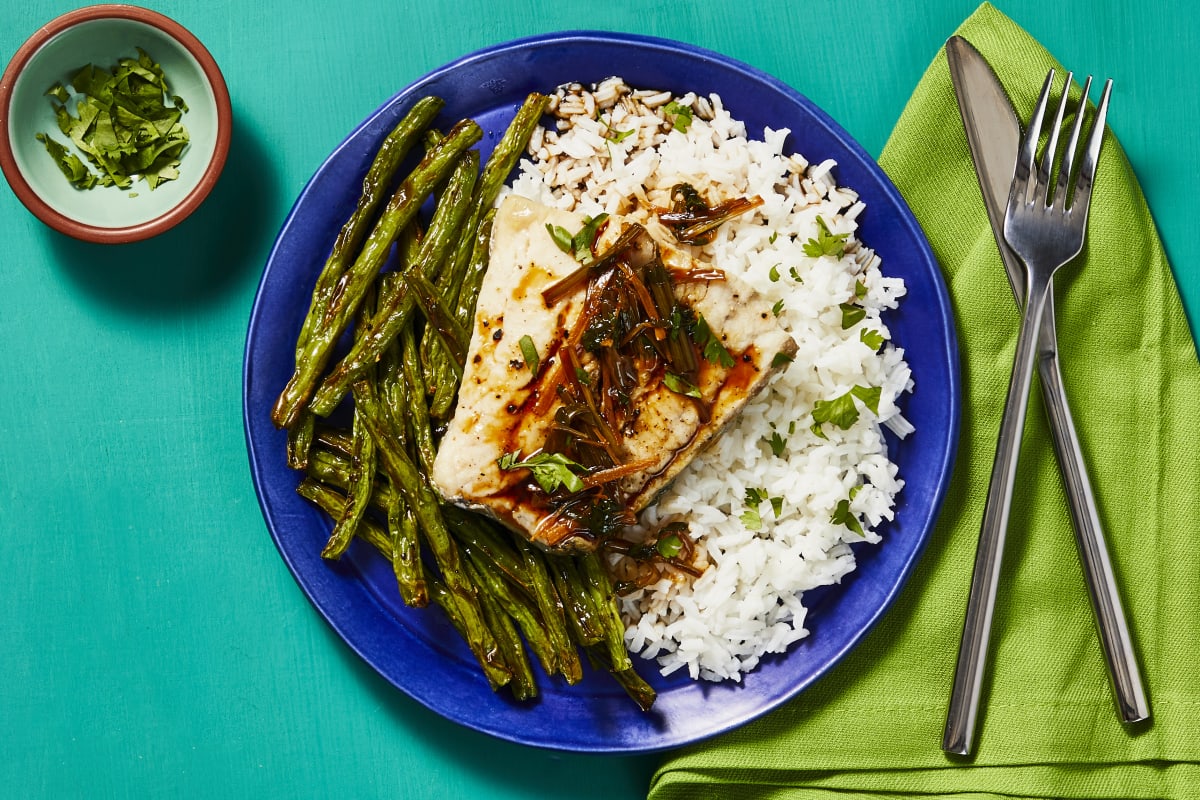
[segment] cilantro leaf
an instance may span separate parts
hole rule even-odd
[[[873,351],[878,351],[885,341],[883,335],[877,331],[873,330],[864,329],[860,330],[860,341]]]
[[[746,529],[752,531],[758,531],[762,529],[762,522],[761,517],[757,509],[746,509],[739,517]]]
[[[851,303],[841,303],[840,307],[842,314],[841,328],[844,330],[851,328],[866,317],[866,309]]]
[[[573,234],[561,226],[546,224],[547,231],[560,250],[571,255],[580,263],[585,265],[590,264],[593,259],[592,249],[599,234],[600,228],[608,216],[605,212],[593,217],[585,217],[583,225],[579,231]]]
[[[769,280],[772,282],[777,282],[781,277],[778,266],[780,265],[776,264],[771,267],[769,273]]]
[[[774,456],[781,458],[785,450],[787,440],[778,433],[778,431],[773,431],[767,442]]]
[[[859,417],[859,412],[853,398],[858,398],[873,413],[878,414],[878,406],[881,395],[881,388],[855,385],[847,392],[831,400],[819,400],[814,404],[813,415],[815,423],[813,431],[825,439],[823,432],[818,429],[820,425],[828,422],[844,430],[848,429],[856,423]]]
[[[710,362],[726,369],[732,368],[736,361],[721,341],[714,334],[702,314],[698,314],[694,328],[694,336],[697,344],[701,349],[703,357]]]
[[[777,352],[773,358],[771,364],[771,368],[774,369],[781,368],[794,361],[794,357],[783,352]]]
[[[780,299],[772,307],[773,314],[777,317],[781,314],[785,307],[784,300]]]
[[[776,496],[769,499],[775,519],[777,519],[781,516],[783,504],[783,497]]]
[[[519,452],[509,452],[502,455],[496,462],[501,471],[509,471],[517,469],[528,469],[541,489],[547,493],[552,493],[560,487],[565,487],[568,492],[579,492],[585,488],[583,482],[575,470],[586,471],[585,467],[560,453],[540,453],[518,462]]]
[[[849,391],[856,397],[863,402],[865,406],[877,415],[879,401],[881,397],[881,387],[867,387],[856,385]]]
[[[864,530],[856,516],[850,509],[850,502],[847,498],[839,501],[832,515],[831,520],[833,524],[843,525],[860,536],[865,536]]]
[[[768,499],[765,490],[759,489],[752,487],[747,487],[744,494],[744,503],[751,508],[756,509],[759,507],[763,500]]]
[[[804,243],[803,248],[804,253],[811,257],[831,256],[838,259],[843,258],[845,253],[845,244],[848,234],[832,234],[821,216],[817,216],[816,221],[818,228],[818,235]]]
[[[867,294],[867,288],[865,284],[862,280],[856,280],[854,294],[855,299],[862,300]]]
[[[692,110],[689,106],[683,105],[673,100],[664,107],[664,112],[672,123],[673,127],[682,133],[686,133],[693,120]]]
[[[663,381],[669,390],[690,397],[701,399],[702,395],[698,387],[697,387],[682,377],[670,372],[664,372]]]

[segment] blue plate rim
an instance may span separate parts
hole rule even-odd
[[[243,359],[243,425],[254,488],[269,533],[286,565],[311,604],[347,645],[388,682],[434,712],[460,724],[510,742],[559,751],[620,754],[656,752],[700,741],[730,731],[776,708],[795,697],[839,663],[881,619],[903,589],[926,548],[946,494],[957,452],[961,419],[961,380],[957,334],[949,293],[927,239],[906,201],[872,156],[829,115],[796,89],[758,68],[719,53],[684,42],[638,34],[587,30],[568,30],[519,38],[474,51],[427,73],[388,98],[350,132],[313,173],[295,200],[271,249],[251,307]],[[818,669],[757,708],[706,729],[663,736],[652,742],[597,741],[585,743],[552,741],[523,735],[520,729],[492,725],[451,712],[414,694],[403,682],[380,666],[352,629],[355,620],[347,621],[323,606],[310,581],[279,534],[264,487],[263,457],[282,459],[282,453],[264,454],[257,450],[250,390],[253,374],[252,352],[266,302],[264,291],[290,226],[319,178],[342,153],[370,125],[425,86],[474,63],[534,47],[568,44],[573,42],[644,48],[708,61],[770,87],[806,111],[876,178],[876,187],[896,207],[904,230],[920,249],[920,260],[930,271],[933,293],[930,300],[946,339],[938,358],[945,360],[948,402],[944,445],[934,468],[933,500],[926,506],[918,542],[899,566],[874,612]]]

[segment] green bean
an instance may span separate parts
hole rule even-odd
[[[584,646],[597,644],[604,641],[603,630],[586,594],[579,589],[580,581],[572,555],[546,554],[546,559],[555,588],[563,603],[569,628],[576,643]]]
[[[484,624],[475,587],[466,575],[456,546],[442,518],[438,498],[408,455],[388,433],[377,399],[368,393],[363,398],[364,423],[376,443],[379,460],[395,489],[399,490],[418,522],[465,627],[472,635],[466,640],[486,671],[495,657],[496,643],[493,635]]]
[[[593,607],[600,621],[613,670],[618,672],[633,668],[624,639],[625,628],[618,606],[616,596],[606,571],[597,554],[589,553],[579,558],[578,563],[581,568],[582,589],[590,595]]]
[[[656,692],[632,667],[625,669],[614,669],[609,659],[610,655],[609,650],[601,645],[587,646],[586,651],[589,657],[599,668],[606,669],[643,711],[649,711],[656,699]]]
[[[555,587],[555,583],[542,552],[522,537],[514,535],[513,540],[521,555],[526,568],[532,595],[557,656],[559,670],[569,684],[575,684],[582,680],[582,666],[569,629],[564,602]]]
[[[481,259],[477,259],[477,233],[486,217],[493,214],[495,202],[506,179],[516,166],[546,108],[549,98],[538,93],[531,93],[526,98],[494,149],[485,165],[472,200],[471,212],[449,262],[448,274],[441,283],[447,290],[446,305],[455,310],[455,317],[469,332],[479,283],[486,265],[487,245],[485,241]],[[446,375],[445,350],[431,342],[423,350],[424,361],[435,375]],[[443,387],[431,406],[431,414],[440,419],[446,417],[453,399]],[[469,296],[470,309],[465,315],[455,308],[461,305],[457,298],[465,291]],[[436,386],[447,387],[448,383],[440,382]]]
[[[446,614],[452,624],[463,638],[469,643],[478,639],[485,634],[492,640],[493,648],[484,658],[473,646],[472,651],[479,662],[491,688],[495,691],[511,682],[513,676],[510,669],[500,656],[497,643],[484,622],[482,607],[478,613],[478,618],[464,616],[461,600],[440,581],[431,577],[428,583],[431,598]]]
[[[339,560],[353,537],[355,529],[365,513],[374,487],[376,470],[375,442],[365,429],[359,398],[363,393],[375,392],[373,369],[362,377],[353,387],[356,403],[352,421],[350,462],[348,488],[348,502],[342,514],[337,518],[331,535],[321,554],[324,559]],[[369,321],[375,293],[372,289],[364,300],[358,312],[360,323],[354,334],[360,337],[365,334],[365,326]]]
[[[312,502],[326,512],[330,517],[337,518],[343,511],[347,501],[345,496],[334,489],[311,478],[305,478],[297,488],[298,494]],[[390,558],[391,544],[387,533],[372,519],[366,517],[356,530],[356,535],[378,550],[386,558]]]
[[[444,106],[443,99],[430,96],[418,101],[385,138],[375,156],[363,181],[362,191],[353,212],[341,229],[315,285],[311,301],[298,338],[296,358],[302,359],[312,331],[317,325],[328,304],[330,294],[353,257],[369,227],[373,214],[379,203],[386,195],[387,188],[396,170],[424,129]],[[310,412],[303,410],[298,421],[288,429],[288,464],[294,468],[303,469],[307,462],[307,455],[313,439],[314,418]]]
[[[376,362],[387,345],[408,323],[416,305],[405,281],[397,281],[394,289],[380,298],[379,307],[371,323],[372,335],[355,344],[324,380],[316,391],[311,406],[314,413],[327,417],[341,400],[356,377]],[[423,239],[415,260],[404,269],[402,276],[422,275],[427,278],[434,278],[452,247],[456,236],[460,234],[462,222],[469,211],[472,192],[478,173],[478,153],[472,149],[459,161],[438,203],[430,226]],[[453,129],[431,152],[438,152],[456,134]]]
[[[279,427],[290,427],[296,424],[305,404],[313,393],[340,335],[354,314],[387,257],[397,236],[415,217],[423,201],[436,187],[466,149],[479,140],[483,132],[474,121],[464,120],[456,125],[437,147],[430,151],[393,194],[354,262],[341,276],[330,293],[320,324],[314,327],[297,359],[296,370],[272,410],[272,420]]]
[[[406,412],[407,429],[413,443],[425,477],[432,474],[436,453],[427,407],[426,394],[424,390],[418,360],[416,339],[412,326],[407,326],[400,333],[400,355],[402,373],[409,386],[407,397],[408,402]]]
[[[494,566],[500,570],[512,583],[520,587],[532,596],[531,581],[521,555],[516,551],[511,542],[514,537],[506,531],[497,531],[487,519],[474,513],[448,504],[444,509],[444,516],[455,538],[480,550]]]
[[[475,307],[482,282],[482,276],[487,267],[491,233],[495,212],[494,207],[486,213],[475,234],[472,252],[466,276],[460,283],[460,290],[456,298],[455,316],[468,332],[473,327]],[[451,411],[457,392],[457,383],[443,379],[436,384],[433,398],[430,402],[430,416],[439,419],[445,419]]]
[[[485,590],[480,592],[480,603],[483,610],[485,619],[493,632],[500,648],[500,653],[512,676],[509,687],[516,699],[523,700],[537,696],[537,689],[529,662],[513,619],[498,595]],[[474,563],[467,563],[466,568],[469,575],[479,585],[487,585],[486,580]]]
[[[420,553],[419,526],[415,515],[398,491],[392,491],[385,501],[388,529],[392,544],[391,560],[402,600],[410,607],[423,607],[428,604],[429,594]]]

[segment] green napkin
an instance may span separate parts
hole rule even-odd
[[[940,51],[914,93],[880,159],[925,229],[950,287],[961,343],[964,400],[962,437],[952,484],[926,554],[897,602],[856,650],[808,691],[779,711],[722,737],[673,754],[652,781],[651,799],[893,796],[1121,798],[1196,797],[1200,789],[1200,430],[1193,415],[1200,406],[1200,366],[1173,278],[1136,178],[1111,130],[1102,152],[1084,256],[1058,273],[1059,323],[1063,371],[1149,690],[1153,721],[1128,729],[1117,720],[1037,383],[1026,427],[993,632],[991,678],[985,689],[974,759],[948,757],[940,745],[988,479],[1018,331],[1018,315],[982,204],[944,55]],[[1030,36],[993,7],[984,4],[958,30],[986,56],[1025,118],[1054,59]],[[1109,123],[1121,127],[1121,76],[1116,77]]]

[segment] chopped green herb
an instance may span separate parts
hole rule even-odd
[[[857,397],[873,413],[878,414],[878,405],[881,395],[881,388],[855,385],[847,392],[831,400],[819,400],[814,404],[813,416],[815,423],[813,431],[824,438],[824,433],[818,429],[820,425],[827,422],[845,430],[850,428],[859,419],[859,413],[853,399]]]
[[[841,326],[843,330],[847,330],[862,321],[866,316],[866,309],[851,303],[841,303],[840,307],[842,314]]]
[[[539,356],[535,345],[532,339],[529,335],[523,335],[519,341],[519,346],[526,364],[532,373],[537,373],[539,364]]]
[[[44,133],[36,134],[69,181],[78,188],[89,189],[95,186],[114,186],[127,191],[136,177],[144,180],[152,191],[163,182],[178,178],[180,159],[189,141],[188,131],[180,121],[187,108],[180,98],[170,95],[162,68],[139,48],[137,58],[121,58],[111,71],[89,64],[78,71],[69,82],[79,96],[74,115],[65,107],[71,95],[62,83],[53,84],[46,93],[51,99],[60,131],[85,156],[98,173],[93,173],[82,160]]]
[[[850,390],[852,394],[864,403],[867,408],[877,415],[879,402],[881,395],[881,387],[865,387],[857,385]]]
[[[577,380],[582,384],[586,385],[590,385],[591,381],[591,377],[584,367],[577,367],[575,371]]]
[[[509,452],[501,456],[496,463],[501,470],[508,471],[519,469],[528,469],[542,490],[549,494],[564,486],[568,492],[580,492],[585,486],[576,471],[586,471],[582,465],[559,453],[540,453],[522,461],[518,460],[519,452]]]
[[[771,364],[771,368],[776,369],[784,366],[794,361],[794,357],[783,352],[777,352],[773,358]]]
[[[546,228],[549,234],[560,250],[571,255],[580,263],[585,265],[590,264],[594,257],[592,252],[602,224],[609,217],[605,212],[593,217],[585,217],[583,225],[579,231],[573,235],[563,227],[547,223]]]
[[[703,357],[710,362],[726,369],[732,368],[736,361],[721,341],[714,334],[702,314],[698,314],[694,330],[696,343],[701,349]]]
[[[865,536],[863,529],[859,521],[855,515],[850,509],[850,502],[847,498],[839,501],[835,509],[831,518],[831,523],[836,524],[843,525],[860,536]]]
[[[666,372],[663,377],[664,383],[671,391],[690,397],[701,399],[702,395],[698,387],[697,387],[685,379],[671,372]]]
[[[869,330],[864,328],[860,332],[860,341],[867,346],[873,351],[878,351],[884,342],[884,338],[882,334],[874,330]]]
[[[845,244],[848,234],[832,234],[821,216],[817,216],[816,221],[818,228],[818,234],[816,238],[810,238],[803,246],[804,253],[811,257],[831,256],[840,259],[844,257],[845,251]]]
[[[865,284],[862,280],[856,280],[854,295],[855,299],[862,300],[867,294],[867,288]]]
[[[770,281],[775,282],[779,280],[781,276],[779,270],[779,265],[777,264],[772,266],[769,272],[769,277]]]
[[[689,106],[683,105],[675,101],[671,101],[664,108],[664,112],[672,123],[673,127],[682,133],[686,133],[693,120],[692,110]]]
[[[771,234],[768,240],[769,244],[774,244],[778,236],[778,232],[776,231]]]
[[[773,314],[777,317],[781,314],[785,307],[784,300],[780,299],[772,307]]]
[[[777,431],[773,431],[767,442],[774,456],[781,458],[784,452],[787,440],[780,435]]]
[[[789,268],[789,273],[792,278],[798,283],[803,284],[803,281],[795,265]]]
[[[783,504],[783,497],[771,497],[770,502],[774,516],[777,520],[781,516]]]
[[[752,531],[759,531],[762,527],[762,522],[761,517],[757,509],[746,509],[739,517],[746,529]]]
[[[749,487],[745,490],[744,497],[744,501],[747,506],[757,509],[760,505],[762,501],[767,499],[767,494],[765,490],[759,489],[753,487]]]

